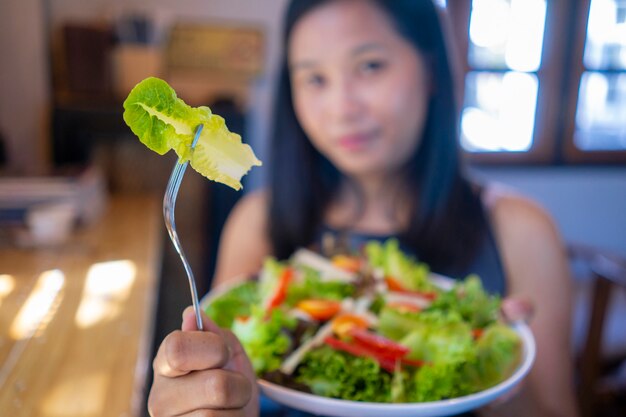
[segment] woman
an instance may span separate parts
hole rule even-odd
[[[457,121],[451,74],[437,12],[430,0],[293,0],[287,12],[284,47],[286,52],[278,92],[270,190],[245,196],[228,219],[222,238],[215,280],[218,285],[236,276],[255,273],[266,256],[288,257],[297,247],[317,245],[324,231],[346,237],[352,247],[367,238],[397,236],[403,248],[431,266],[432,270],[455,277],[478,272],[488,290],[508,296],[508,314],[524,313],[526,299],[533,304],[535,312],[532,325],[538,348],[536,363],[524,388],[512,397],[478,411],[482,415],[531,416],[575,416],[569,348],[569,282],[564,252],[551,220],[539,207],[525,199],[473,185],[463,176],[456,147]],[[258,396],[249,362],[233,335],[219,330],[206,319],[209,332],[197,332],[189,311],[185,312],[182,330],[166,337],[154,361],[155,379],[149,403],[152,415],[224,416],[255,415],[258,411]]]

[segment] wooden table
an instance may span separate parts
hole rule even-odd
[[[103,416],[139,416],[144,398],[146,372],[150,364],[150,353],[160,270],[163,222],[158,199],[151,197],[111,197],[105,216],[95,224],[78,229],[69,241],[58,247],[45,249],[0,249],[0,416],[72,417]]]

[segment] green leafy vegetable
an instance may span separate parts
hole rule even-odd
[[[438,309],[442,310],[457,311],[465,321],[466,321],[474,328],[482,328],[496,321],[497,319],[500,306],[500,298],[489,294],[484,290],[481,281],[479,277],[475,275],[469,275],[464,281],[459,283],[450,291],[441,293],[430,307],[430,311]]]
[[[508,327],[501,324],[495,324],[486,328],[482,335],[477,342],[477,358],[475,367],[467,368],[467,380],[479,390],[492,386],[506,378],[513,370],[514,365],[516,364],[521,353],[521,347],[519,338],[513,330]]]
[[[430,363],[445,363],[462,362],[472,355],[473,345],[473,339],[471,330],[467,324],[459,320],[457,321],[452,320],[447,323],[440,325],[433,325],[431,320],[424,320],[416,323],[415,330],[413,330],[402,339],[400,343],[412,349],[408,356],[408,358],[420,360]],[[426,316],[425,312],[422,316]]]
[[[295,319],[289,318],[279,309],[272,310],[271,315],[266,317],[265,312],[256,306],[252,308],[252,314],[244,320],[235,320],[231,328],[233,332],[238,338],[251,361],[254,369],[257,374],[261,374],[268,371],[277,369],[280,365],[282,357],[291,345],[291,339],[281,330],[284,328],[292,329],[296,324]]]
[[[386,277],[391,277],[408,290],[419,291],[431,291],[435,289],[434,285],[428,280],[430,270],[427,264],[419,262],[414,258],[405,254],[399,247],[399,243],[397,239],[390,239],[383,243],[372,241],[365,246],[365,250],[369,263],[375,268],[380,268]]]
[[[206,313],[218,326],[229,328],[231,327],[235,318],[240,317],[248,317],[251,313],[251,306],[258,303],[258,298],[257,283],[252,281],[248,281],[233,288],[221,296],[214,299],[206,308]]]
[[[468,362],[464,361],[449,362],[437,363],[419,368],[414,375],[413,384],[410,390],[408,390],[408,400],[416,402],[429,401],[434,401],[462,396],[471,393],[475,391],[475,387],[464,380],[462,370],[467,366]]]
[[[324,346],[310,352],[305,358],[299,369],[298,381],[307,384],[315,394],[358,401],[389,402],[390,398],[391,376],[380,368],[379,364],[374,359],[354,356]]]
[[[124,102],[124,120],[131,129],[147,147],[160,154],[164,154],[173,148],[181,161],[190,160],[191,166],[197,171],[211,180],[223,183],[237,190],[241,189],[241,179],[252,167],[261,165],[250,147],[242,143],[240,136],[228,130],[222,117],[212,114],[208,107],[193,108],[183,102],[166,82],[158,78],[150,77],[137,84]],[[203,124],[203,129],[196,147],[192,151],[191,147],[196,129],[199,124]]]
[[[349,283],[337,281],[325,281],[320,278],[320,273],[310,268],[305,268],[303,271],[303,279],[299,282],[292,283],[287,291],[287,304],[291,306],[304,299],[322,299],[341,300],[354,294],[354,286]]]

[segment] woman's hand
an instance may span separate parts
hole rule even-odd
[[[253,368],[237,338],[229,331],[221,329],[202,314],[203,324],[206,331],[197,331],[193,309],[189,306],[183,314],[182,330],[170,333],[163,341],[153,362],[154,379],[148,402],[148,409],[152,417],[171,416],[180,416],[199,417],[203,416],[244,417],[257,416],[259,412],[258,395]]]
[[[507,322],[512,323],[520,321],[527,322],[531,320],[534,310],[533,303],[529,300],[524,298],[510,297],[502,300],[501,309],[502,314]]]
[[[512,324],[513,323],[522,321],[527,323],[531,320],[534,310],[532,302],[528,299],[515,297],[510,297],[502,300],[501,307],[501,313],[505,321]],[[480,415],[486,417],[493,415],[497,417],[500,407],[508,403],[515,402],[517,396],[518,398],[525,388],[525,381],[523,381],[508,392],[480,409]]]

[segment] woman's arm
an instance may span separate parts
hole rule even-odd
[[[497,407],[490,407],[481,414],[492,416],[554,416],[573,417],[577,415],[573,386],[573,373],[570,338],[571,318],[571,281],[565,250],[555,226],[547,213],[533,202],[519,196],[503,195],[492,204],[491,214],[508,281],[509,297],[529,300],[533,304],[534,314],[531,320],[531,327],[537,343],[537,354],[535,363],[522,390],[519,394]]]
[[[271,248],[269,241],[267,227],[267,210],[268,198],[266,192],[253,192],[244,196],[234,207],[225,224],[220,241],[217,260],[216,270],[213,281],[214,286],[242,276],[249,276],[258,272],[261,267],[264,258],[270,254]]]

